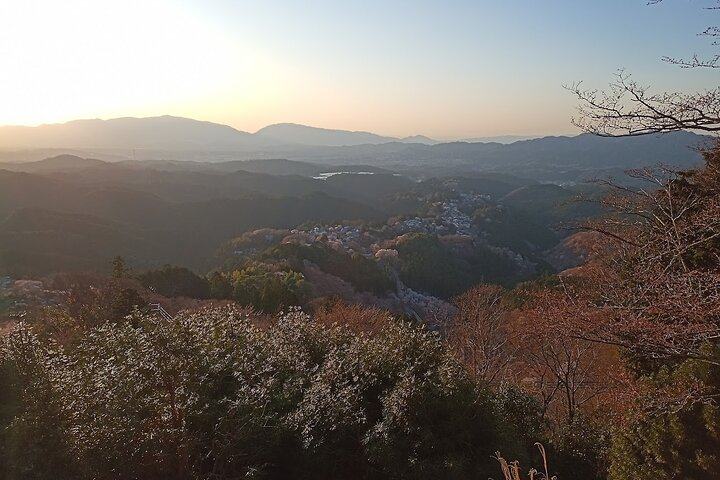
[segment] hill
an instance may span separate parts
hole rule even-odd
[[[71,121],[66,123],[41,125],[36,127],[14,126],[0,127],[0,147],[7,149],[18,148],[86,148],[157,149],[179,150],[188,149],[234,149],[262,145],[254,136],[225,125],[171,116],[140,118],[120,118],[107,120],[93,119]]]
[[[475,172],[500,172],[540,181],[561,183],[574,182],[610,175],[621,176],[624,170],[662,164],[683,168],[697,167],[702,161],[696,148],[708,144],[712,138],[685,132],[675,132],[663,135],[623,138],[603,138],[590,135],[580,135],[572,137],[547,137],[516,142],[510,144],[453,142],[434,145],[406,144],[396,142],[377,145],[313,148],[304,151],[288,152],[285,156],[290,159],[332,164],[361,164],[376,165],[402,172],[413,172],[428,176],[465,175]]]
[[[432,145],[438,142],[425,136],[419,135],[402,138],[388,137],[362,131],[352,131],[322,128],[290,123],[280,123],[265,127],[256,132],[256,136],[273,140],[280,143],[321,146],[349,146],[369,144],[379,144],[391,142],[416,143]]]
[[[394,140],[389,137],[385,137],[367,132],[338,130],[321,128],[289,123],[282,123],[268,126],[263,128],[256,132],[256,136],[273,140],[277,142],[295,144],[325,146],[332,146],[355,145],[385,143]]]
[[[76,155],[64,154],[36,161],[17,163],[19,162],[8,162],[0,163],[0,170],[5,170],[18,172],[37,173],[44,173],[66,171],[77,169],[82,169],[99,166],[105,164],[102,160],[83,158]]]
[[[385,143],[389,142],[438,143],[424,136],[408,137],[404,139],[383,136],[372,133],[327,129],[295,124],[277,124],[268,126],[253,134],[241,131],[226,125],[216,123],[166,115],[166,116],[139,118],[130,117],[105,120],[97,119],[76,120],[59,124],[47,124],[34,127],[22,126],[0,126],[0,148],[7,150],[18,149],[132,149],[180,151],[184,150],[243,151],[251,150],[280,149],[284,146],[293,145],[335,146]]]
[[[697,166],[701,158],[694,148],[708,143],[709,137],[680,132],[657,136],[625,138],[602,138],[589,135],[538,138],[507,143],[493,142],[488,143],[464,142],[438,143],[426,137],[418,136],[401,139],[371,133],[319,128],[287,123],[271,125],[252,134],[224,125],[175,117],[165,116],[146,118],[124,118],[109,120],[81,120],[60,124],[35,127],[0,127],[0,149],[7,149],[1,156],[12,161],[37,159],[36,149],[41,152],[70,153],[77,156],[116,161],[131,158],[155,161],[158,169],[175,170],[179,161],[193,161],[198,170],[209,170],[206,163],[219,163],[218,171],[246,170],[254,173],[317,175],[328,168],[319,165],[334,166],[361,165],[382,168],[420,178],[493,172],[505,173],[547,183],[573,183],[596,177],[622,176],[624,170],[661,164],[685,168]],[[54,167],[38,164],[33,171],[50,171]],[[17,164],[4,163],[0,167],[17,171]],[[187,164],[182,170],[194,168]]]

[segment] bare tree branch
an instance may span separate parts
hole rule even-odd
[[[636,136],[686,130],[710,133],[720,132],[720,87],[692,93],[674,92],[664,92],[654,93],[649,86],[636,83],[626,71],[620,70],[607,90],[586,89],[580,81],[565,87],[578,98],[577,116],[572,119],[573,124],[585,132],[608,137]],[[681,59],[667,56],[662,58],[666,62],[686,69],[699,68],[720,69],[720,53],[705,59],[694,53],[689,59]],[[698,35],[712,39],[711,45],[719,46],[720,27],[710,26]],[[720,10],[720,0],[714,6],[706,7],[707,10]],[[649,0],[648,5],[660,4],[663,0]]]

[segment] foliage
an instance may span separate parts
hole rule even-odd
[[[677,478],[696,480],[720,477],[720,411],[715,400],[720,393],[720,369],[716,366],[695,360],[688,360],[676,369],[665,367],[648,379],[653,388],[638,400],[634,414],[630,416],[630,421],[616,435],[611,454],[611,479],[616,480],[640,480],[662,478]]]
[[[0,315],[2,315],[9,311],[14,302],[10,296],[0,293]]]
[[[310,245],[302,245],[291,243],[284,243],[270,249],[263,255],[263,259],[280,259],[289,261],[294,268],[301,270],[303,261],[312,262],[325,272],[336,276],[350,283],[358,290],[381,294],[394,290],[394,284],[388,273],[384,270],[374,261],[356,253],[346,254],[335,250],[325,245],[317,243]]]
[[[129,271],[126,265],[125,261],[122,256],[117,256],[111,261],[112,271],[112,276],[115,278],[122,278],[128,275]]]
[[[82,285],[74,286],[70,289],[67,301],[67,308],[69,315],[76,319],[83,325],[95,325],[108,321],[119,322],[136,309],[147,307],[147,301],[140,295],[136,289],[119,283],[111,282],[95,286],[86,286]]]
[[[274,313],[285,307],[302,305],[306,298],[306,285],[303,275],[297,272],[276,270],[264,264],[257,263],[232,273],[233,297],[240,305],[251,306],[263,312]]]
[[[255,328],[248,318],[230,309],[217,309],[194,314],[183,314],[170,321],[144,316],[122,324],[107,323],[88,330],[75,345],[62,347],[37,335],[30,326],[21,325],[3,339],[2,364],[11,369],[23,404],[11,426],[13,455],[8,456],[10,478],[237,478],[245,476],[268,478],[487,478],[495,469],[490,455],[497,448],[523,455],[498,425],[498,407],[491,394],[476,388],[433,333],[399,323],[387,323],[372,335],[358,334],[344,328],[320,326],[301,313],[290,313],[269,329]]]
[[[232,284],[230,278],[225,274],[221,272],[215,271],[208,276],[208,282],[210,298],[217,299],[227,299],[232,298],[233,290]]]
[[[704,153],[706,165],[698,170],[683,172],[641,170],[632,174],[650,185],[643,189],[612,185],[614,192],[603,203],[613,210],[604,220],[590,223],[587,227],[605,234],[616,243],[613,250],[583,268],[583,282],[576,285],[564,284],[559,297],[546,300],[538,318],[552,318],[558,330],[569,332],[572,336],[622,348],[622,357],[636,378],[629,392],[638,397],[612,440],[610,471],[614,480],[669,478],[697,479],[718,477],[718,453],[720,449],[717,398],[719,358],[717,340],[720,329],[720,241],[720,148],[716,146]],[[545,351],[552,347],[552,341],[544,340]]]
[[[543,222],[539,214],[531,214],[511,208],[500,206],[488,206],[477,209],[474,213],[473,221],[481,230],[491,244],[510,248],[517,252],[528,255],[539,249],[546,249],[555,245],[558,239],[556,234]]]
[[[466,255],[458,255],[441,243],[438,237],[427,234],[409,234],[401,237],[396,246],[400,260],[399,274],[404,283],[414,289],[444,298],[449,298],[462,292],[474,285],[486,281],[509,280],[507,272],[515,272],[511,260],[485,247],[476,246]]]
[[[210,287],[206,279],[197,275],[189,269],[183,267],[166,265],[161,268],[156,270],[149,270],[139,275],[138,278],[143,285],[155,292],[167,297],[177,297],[181,296],[200,299],[205,299],[210,297]]]
[[[554,471],[559,479],[574,478],[589,480],[602,480],[607,478],[608,467],[607,463],[608,451],[610,444],[610,425],[606,418],[593,418],[583,415],[578,415],[573,420],[572,424],[560,426],[551,436],[551,449],[554,460],[553,465]]]
[[[534,454],[534,444],[541,440],[546,442],[549,422],[543,415],[542,406],[538,400],[524,393],[514,386],[504,386],[496,390],[495,399],[499,419],[502,424],[502,428],[508,438],[511,438],[515,445],[516,459],[525,464],[534,464],[538,459]]]

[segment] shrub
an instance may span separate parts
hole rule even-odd
[[[16,478],[237,478],[247,476],[270,478],[486,478],[496,470],[491,455],[497,449],[520,455],[498,424],[497,404],[491,394],[473,385],[433,332],[390,321],[372,335],[354,333],[348,329],[318,325],[305,315],[292,311],[267,330],[255,327],[247,317],[229,308],[180,315],[171,321],[138,315],[133,322],[109,323],[88,330],[74,346],[60,347],[35,335],[31,327],[21,325],[3,340],[2,357],[15,376],[22,403],[11,428],[17,445],[12,471]]]

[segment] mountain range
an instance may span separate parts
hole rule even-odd
[[[460,141],[443,143],[421,136],[398,138],[377,135],[373,133],[326,129],[286,123],[267,126],[254,133],[243,132],[226,125],[169,116],[143,118],[121,118],[109,120],[81,120],[35,127],[0,127],[0,161],[25,162],[66,154],[114,162],[132,160],[189,161],[230,165],[236,161],[279,159],[313,163],[312,172],[322,164],[329,173],[334,168],[362,165],[393,170],[418,179],[447,174],[466,175],[478,172],[501,172],[552,183],[570,183],[601,176],[621,176],[626,169],[663,164],[685,168],[697,165],[701,159],[694,148],[708,142],[709,138],[685,132],[676,132],[668,135],[625,138],[601,138],[586,134],[563,137],[548,137],[511,141],[514,137],[503,137],[497,142],[472,142]],[[276,173],[292,173],[298,170],[283,171],[282,164],[275,162]],[[297,169],[302,164],[294,163],[291,168]]]
[[[210,150],[242,150],[284,146],[312,145],[317,146],[350,146],[394,142],[435,144],[440,142],[420,135],[403,138],[387,137],[368,132],[328,129],[288,123],[269,125],[254,133],[244,132],[226,125],[172,116],[137,118],[127,117],[107,120],[93,119],[76,120],[59,124],[47,124],[34,127],[22,126],[0,126],[0,148],[8,149],[29,148],[90,148],[113,149]]]
[[[121,255],[137,268],[170,263],[201,269],[211,268],[218,248],[229,239],[256,228],[292,228],[304,224],[369,223],[381,229],[387,219],[424,211],[423,199],[451,191],[484,193],[484,201],[504,201],[510,207],[533,208],[539,211],[534,217],[543,218],[554,210],[553,201],[572,197],[572,191],[555,185],[543,186],[527,180],[498,174],[437,178],[419,181],[386,169],[366,165],[344,166],[341,171],[328,170],[327,165],[281,159],[269,159],[253,161],[199,162],[158,160],[109,162],[69,155],[62,155],[33,162],[0,163],[0,274],[19,276],[44,274],[50,272],[104,268],[110,257]]]
[[[254,134],[255,136],[282,144],[314,145],[319,146],[352,146],[368,144],[374,145],[393,142],[408,143],[415,143],[433,145],[441,142],[425,136],[419,135],[401,138],[383,136],[368,132],[339,130],[314,127],[290,123],[282,123],[264,127]]]
[[[443,142],[423,135],[417,135],[400,138],[380,135],[369,132],[322,128],[291,123],[280,123],[267,126],[254,133],[244,132],[223,124],[165,115],[167,116],[138,118],[128,117],[105,120],[97,119],[75,120],[63,123],[34,126],[0,126],[0,149],[19,149],[66,148],[188,150],[243,150],[287,146],[351,146],[395,143],[434,145]],[[507,143],[532,138],[508,135],[504,136],[471,138],[463,141],[490,143],[488,142]]]

